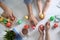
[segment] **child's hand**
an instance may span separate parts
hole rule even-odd
[[[45,29],[47,32],[50,28],[50,22],[48,22],[50,21],[46,22],[45,27],[46,25]]]
[[[38,22],[38,20],[33,16],[35,15],[30,15],[29,18],[30,23],[36,26],[36,25]]]
[[[40,34],[40,35],[44,35],[44,31],[41,30],[39,26],[38,30]]]

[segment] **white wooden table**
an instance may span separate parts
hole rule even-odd
[[[58,3],[60,0],[56,1],[58,0],[51,0],[51,3],[49,9],[47,10],[45,19],[39,22],[37,25],[36,29],[33,31],[28,33],[30,36],[29,35],[28,39],[26,38],[28,37],[25,38],[23,39],[25,40],[34,40],[38,40],[39,34],[38,29],[38,25],[43,24],[47,23],[46,22],[50,17],[51,16],[56,15],[60,15],[60,9],[57,7],[55,7],[59,4]],[[5,0],[4,3],[12,9],[14,13],[18,20],[19,19],[23,19],[23,15],[24,16],[28,14],[26,6],[23,2],[23,0]],[[53,29],[50,29],[50,36],[51,40],[60,40],[60,27],[57,28],[53,30]],[[6,27],[0,24],[0,40],[3,40],[3,38],[2,38],[5,33],[4,30],[6,30]],[[21,33],[21,30],[23,26],[26,22],[27,21],[24,22],[20,25],[14,27],[17,31]],[[38,17],[38,13],[36,5],[33,3],[33,13],[34,13],[36,17]],[[51,28],[52,28],[53,22],[51,22]],[[0,11],[1,12],[2,12],[1,8]],[[37,15],[36,16],[36,14],[37,14]]]

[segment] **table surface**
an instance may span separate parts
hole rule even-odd
[[[12,28],[15,28],[17,31],[21,33],[21,31],[24,25],[30,23],[23,18],[23,17],[28,14],[26,6],[23,1],[24,0],[5,0],[4,3],[13,10],[14,14],[17,18],[17,20],[22,19],[24,22],[23,23],[19,25],[16,25]],[[45,19],[41,21],[39,19],[39,23],[36,25],[36,29],[28,33],[30,35],[27,37],[23,37],[24,40],[38,40],[39,34],[38,30],[38,26],[41,24],[45,24],[47,22],[45,21],[49,21],[47,20],[51,17],[49,16],[60,15],[60,9],[56,6],[58,5],[60,4],[58,4],[60,0],[56,1],[58,0],[51,0],[50,6],[47,11],[46,14],[46,15]],[[53,30],[52,27],[52,26],[54,23],[55,22],[51,22],[51,27],[49,33],[50,31],[50,39],[53,40],[60,40],[59,36],[60,38],[60,28],[59,30],[60,27],[57,28]],[[7,28],[1,24],[0,25],[0,40],[3,40],[3,35],[5,35],[4,29],[5,30],[9,28]],[[35,0],[32,5],[33,9],[34,16],[35,15],[38,19],[38,13],[37,15],[38,12]],[[3,11],[0,7],[0,11],[2,14]],[[60,25],[59,24],[59,26],[60,26]]]

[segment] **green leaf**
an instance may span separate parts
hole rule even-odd
[[[5,31],[7,32],[5,36],[4,34],[4,38],[8,40],[14,40],[15,36],[16,35],[14,31]]]

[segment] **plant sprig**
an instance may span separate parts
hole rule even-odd
[[[6,31],[6,35],[4,35],[4,38],[7,40],[14,40],[15,39],[15,35],[16,35],[14,31]]]

